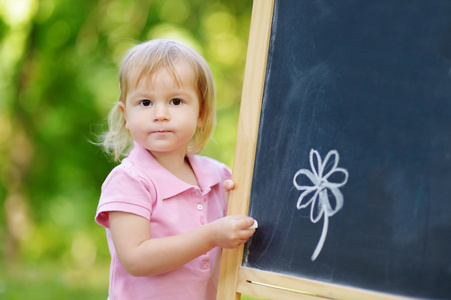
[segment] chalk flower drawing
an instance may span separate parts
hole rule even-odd
[[[310,161],[311,171],[307,169],[301,169],[294,174],[293,183],[297,190],[302,191],[298,199],[297,206],[298,210],[305,208],[311,204],[310,218],[313,223],[316,223],[324,216],[323,230],[317,246],[311,258],[313,262],[321,251],[326,238],[329,223],[328,219],[336,213],[342,208],[344,199],[342,194],[339,188],[345,185],[348,179],[348,173],[346,169],[338,168],[339,156],[337,150],[332,150],[328,153],[323,162],[318,151],[312,149],[310,152]],[[342,173],[344,179],[340,182],[332,182],[330,178],[334,173]],[[313,185],[301,185],[297,182],[306,182],[302,179],[305,175]],[[329,197],[329,190],[331,194],[331,199],[335,198],[335,208],[331,203]],[[340,178],[341,176],[335,174],[334,178]]]

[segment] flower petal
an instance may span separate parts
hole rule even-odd
[[[328,182],[326,185],[330,186],[339,187],[343,186],[347,183],[348,177],[348,173],[346,169],[340,168],[335,168],[334,172],[330,174],[328,174],[328,177],[333,176],[335,180],[338,179],[336,173],[342,173],[344,176],[343,180],[340,182],[336,182],[330,181],[330,177]]]
[[[303,190],[313,187],[317,184],[318,180],[315,176],[310,170],[304,169],[299,169],[301,170],[297,171],[293,179],[293,183],[295,187],[299,190]],[[306,186],[298,184],[297,179],[297,177],[300,175],[305,175],[313,184],[313,186]]]
[[[343,206],[343,196],[339,189],[337,187],[333,187],[329,189],[332,193],[335,199],[335,208],[332,208],[332,206],[329,199],[333,199],[331,198],[329,198],[327,199],[328,203],[326,211],[326,213],[328,216],[332,216],[340,210]]]
[[[318,191],[312,196],[310,198],[306,198],[307,195],[316,190],[318,190],[315,188],[310,188],[306,190],[299,196],[297,204],[297,209],[299,210],[304,208],[308,206],[313,200],[314,202],[317,197],[318,193]],[[306,203],[303,204],[304,201],[305,203],[304,199],[308,199]]]
[[[322,177],[321,168],[322,164],[322,160],[319,154],[319,152],[313,149],[311,149],[310,154],[310,162],[311,168],[315,176],[319,179]],[[317,165],[315,165],[315,161],[314,159],[316,156],[316,161]]]
[[[325,211],[325,204],[328,200],[327,199],[327,189],[323,189],[321,190],[316,192],[316,194],[319,194],[319,198],[318,201],[313,201],[311,208],[310,218],[313,223],[317,223],[322,217]]]
[[[332,150],[327,154],[322,167],[323,172],[324,174],[324,170],[328,164],[332,164],[332,166],[329,170],[326,175],[323,176],[324,179],[326,179],[333,173],[334,173],[338,165],[339,159],[339,155],[337,151],[336,150]],[[332,161],[330,162],[328,161],[332,159]]]

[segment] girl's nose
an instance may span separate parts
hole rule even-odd
[[[162,121],[169,120],[169,116],[168,109],[165,104],[157,104],[154,111],[154,121]]]

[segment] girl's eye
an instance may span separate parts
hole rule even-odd
[[[173,105],[179,105],[183,102],[179,99],[172,99],[171,102]]]
[[[151,105],[151,101],[149,100],[142,100],[141,102],[140,100],[140,105],[145,106],[150,106]]]

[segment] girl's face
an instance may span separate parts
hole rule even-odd
[[[202,121],[199,116],[200,106],[200,102],[195,83],[194,74],[188,65],[184,63],[177,63],[175,68],[180,80],[180,85],[178,85],[172,74],[165,69],[160,70],[154,74],[151,78],[141,78],[136,88],[129,91],[126,99],[126,103],[119,103],[126,121],[126,127],[135,141],[152,153],[171,153],[176,152],[185,155],[189,142],[198,128],[202,127]]]

